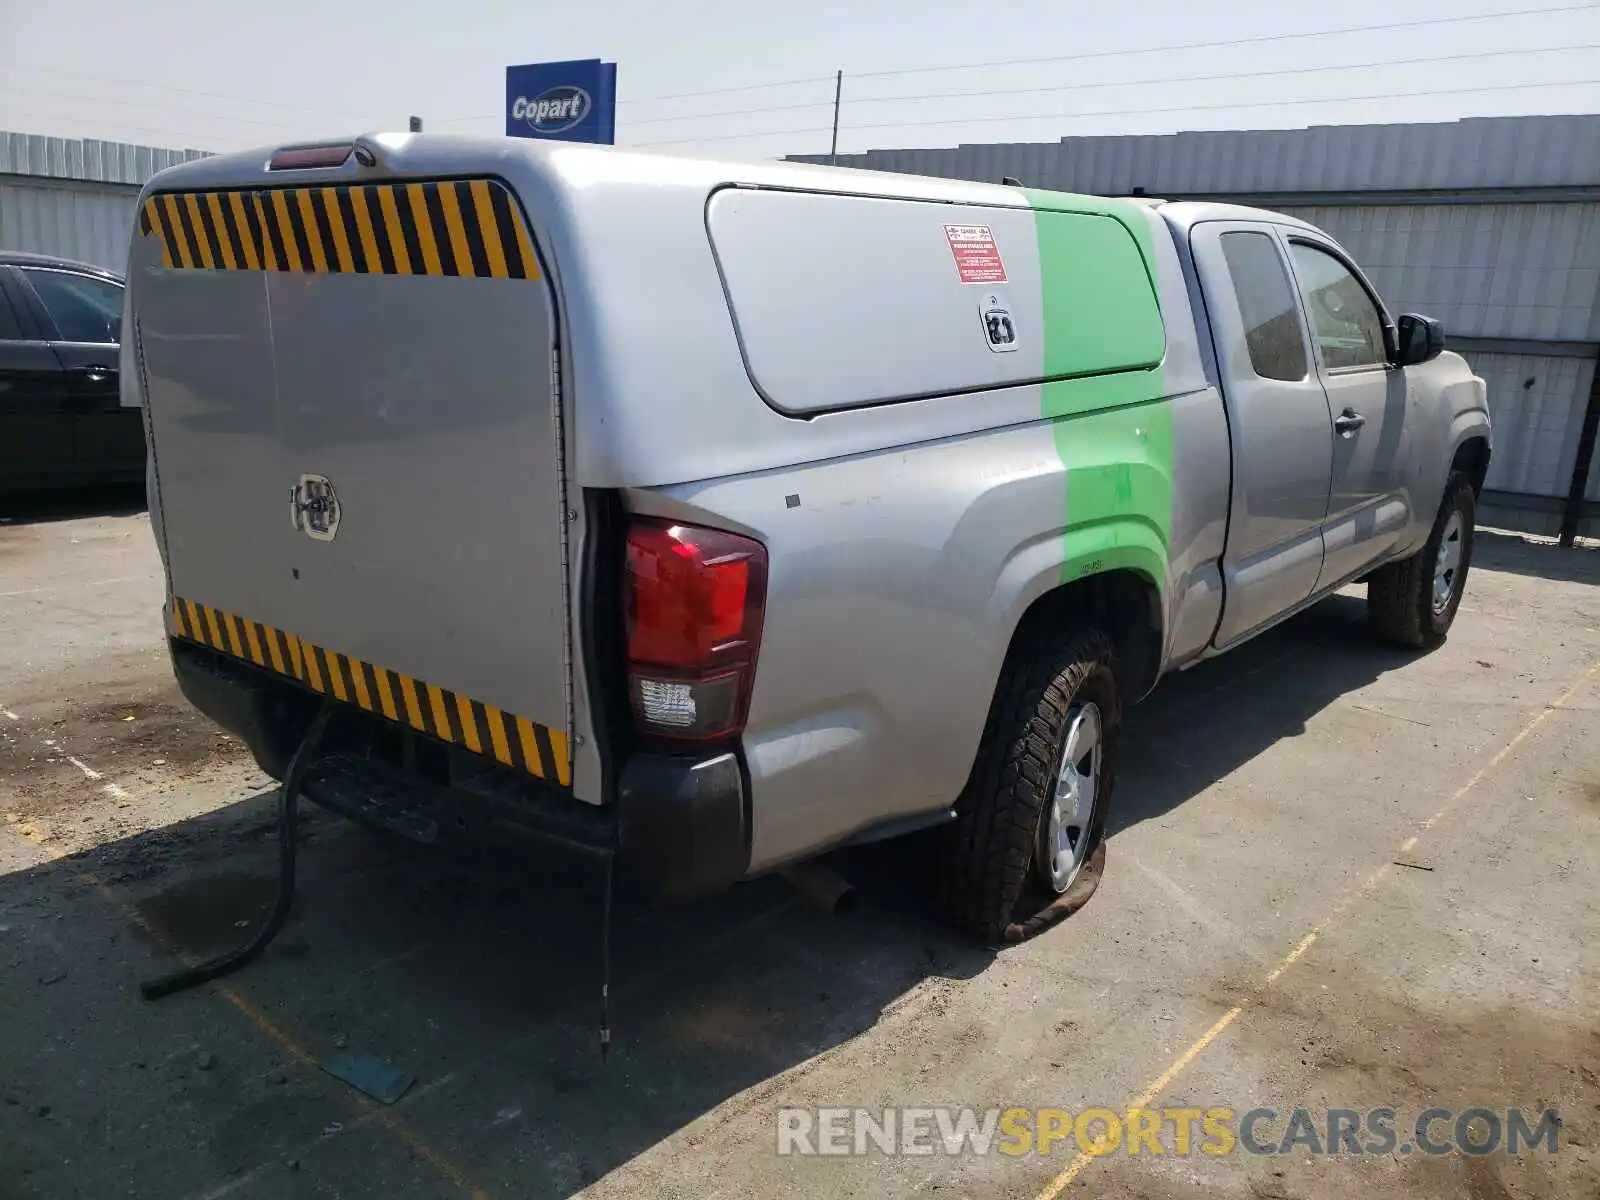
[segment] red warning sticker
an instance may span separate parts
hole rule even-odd
[[[992,284],[1009,282],[991,228],[985,225],[966,225],[946,224],[944,229],[962,284]]]

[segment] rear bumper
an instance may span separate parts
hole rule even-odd
[[[406,840],[450,850],[514,855],[536,843],[598,856],[616,851],[620,870],[652,894],[674,901],[724,889],[747,875],[750,860],[749,811],[744,771],[736,754],[727,751],[699,759],[637,754],[620,765],[613,797],[600,806],[579,801],[565,791],[347,704],[338,705],[305,782],[304,794],[319,805]],[[180,639],[171,642],[174,670],[182,693],[200,712],[245,741],[263,771],[280,780],[323,700],[285,679]]]
[[[746,875],[751,857],[744,771],[735,753],[725,752],[702,760],[650,755],[633,756],[623,764],[617,787],[619,863],[653,892],[669,898],[685,898],[723,889]]]

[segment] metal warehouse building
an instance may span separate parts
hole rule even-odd
[[[1032,186],[1097,194],[1222,199],[1286,211],[1327,229],[1352,252],[1396,310],[1425,312],[1444,320],[1453,347],[1465,353],[1488,382],[1497,433],[1484,521],[1539,532],[1600,536],[1600,464],[1595,446],[1600,407],[1595,364],[1600,347],[1600,115],[1474,119],[1448,123],[1061,139],[1057,142],[959,146],[953,149],[878,150],[839,157],[840,165],[996,182],[1010,176]],[[0,133],[0,248],[53,252],[122,270],[137,191],[154,171],[202,152]],[[825,156],[794,156],[796,161],[825,161]]]
[[[1482,520],[1541,533],[1600,535],[1600,469],[1595,446],[1600,407],[1595,365],[1600,345],[1600,115],[1472,119],[1446,123],[1069,138],[1057,142],[967,145],[951,149],[876,150],[837,157],[841,166],[994,182],[1010,177],[1030,186],[1091,194],[1222,200],[1280,210],[1325,228],[1353,254],[1394,310],[1423,312],[1444,321],[1451,346],[1466,355],[1487,382],[1497,436]],[[803,155],[793,161],[827,162],[827,156]]]
[[[196,149],[179,151],[93,140],[78,140],[0,132],[0,249],[59,254],[121,272],[124,268],[138,190],[155,172],[170,165],[205,155]]]

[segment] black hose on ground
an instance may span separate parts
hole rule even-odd
[[[265,924],[249,943],[218,958],[142,983],[139,990],[145,1000],[155,1000],[225,976],[247,965],[262,953],[284,926],[293,902],[296,884],[297,803],[304,776],[332,712],[332,701],[324,703],[291,760],[280,788],[279,825],[279,883],[273,910]]]

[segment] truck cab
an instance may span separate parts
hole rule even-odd
[[[1462,465],[1480,490],[1488,462],[1487,412],[1483,386],[1454,354],[1440,359],[1443,335],[1436,322],[1392,316],[1357,264],[1326,233],[1293,218],[1217,204],[1170,204],[1160,209],[1185,254],[1212,333],[1210,368],[1224,396],[1232,446],[1227,545],[1222,561],[1227,602],[1206,654],[1227,649],[1387,561],[1405,557],[1426,542],[1450,467]]]

